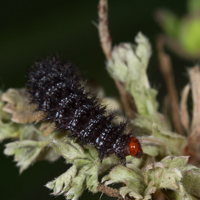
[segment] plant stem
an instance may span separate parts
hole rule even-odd
[[[125,198],[122,197],[117,189],[114,189],[105,185],[103,185],[99,184],[97,188],[99,192],[101,192],[106,194],[111,197],[117,197],[118,199],[131,200],[133,199],[131,198],[126,196]]]

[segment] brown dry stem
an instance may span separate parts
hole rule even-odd
[[[181,121],[179,113],[178,101],[178,97],[174,82],[174,78],[171,64],[170,57],[165,53],[163,49],[164,43],[162,37],[158,37],[157,42],[158,57],[159,59],[161,72],[163,75],[165,82],[167,90],[170,100],[171,113],[174,126],[175,129],[177,133],[182,134],[183,134],[183,130],[182,128]]]
[[[105,185],[103,185],[99,184],[97,188],[99,192],[105,193],[106,194],[111,197],[117,197],[119,199],[132,200],[132,198],[126,196],[125,198],[122,197],[117,189],[114,189]]]
[[[200,87],[199,89],[200,81],[200,71],[198,66],[194,66],[193,68],[189,69],[188,73],[190,78],[192,92],[193,104],[193,115],[190,130],[188,139],[188,143],[185,149],[185,155],[190,155],[189,163],[199,166],[200,162],[199,150],[200,140],[200,120],[199,122],[200,116]]]
[[[185,155],[189,155],[190,156],[189,160],[189,164],[190,163],[196,166],[199,166],[200,162],[199,151],[200,135],[200,126],[199,126],[195,128],[195,131],[194,129],[191,135],[190,135],[188,139],[188,143],[186,147],[185,148]]]
[[[98,27],[100,40],[103,51],[107,60],[112,59],[111,53],[112,47],[112,41],[109,30],[108,25],[108,5],[107,0],[100,0],[99,2],[98,9],[99,23]],[[127,92],[126,91],[123,83],[122,83],[118,80],[114,80],[120,94],[121,100],[123,104],[126,114],[130,119],[134,119],[135,117],[136,109],[132,98],[130,94]]]
[[[112,42],[108,26],[108,5],[107,0],[100,0],[98,7],[99,24],[98,29],[99,27],[99,35],[102,48],[105,55],[107,59],[109,59],[111,58],[111,54]]]
[[[137,111],[132,97],[128,92],[127,93],[124,86],[120,81],[116,80],[115,79],[115,83],[119,91],[121,98],[121,100],[123,104],[124,109],[126,114],[130,119],[134,119],[136,116]]]
[[[190,131],[189,117],[187,106],[188,95],[190,90],[190,86],[188,83],[184,88],[181,94],[180,110],[180,114],[181,120],[183,126],[189,135]]]
[[[198,66],[196,66],[189,70],[189,74],[191,83],[192,90],[193,106],[193,114],[191,126],[191,130],[193,131],[200,123],[199,118],[200,120],[200,86],[200,72]]]

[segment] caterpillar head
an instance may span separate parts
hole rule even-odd
[[[129,142],[128,148],[131,156],[138,158],[140,158],[143,154],[143,153],[139,140],[135,137],[130,137]]]

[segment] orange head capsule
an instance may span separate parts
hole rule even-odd
[[[129,142],[129,147],[130,155],[132,155],[134,157],[140,158],[143,154],[143,153],[139,140],[135,137],[130,137]]]

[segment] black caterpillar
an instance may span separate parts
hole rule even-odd
[[[85,86],[81,84],[82,78],[78,74],[74,65],[68,61],[69,62],[63,63],[57,56],[52,58],[48,58],[35,63],[31,72],[30,72],[28,84],[29,88],[28,91],[32,103],[37,103],[38,105],[37,111],[44,111],[47,117],[43,120],[48,120],[55,123],[57,128],[56,130],[71,130],[70,138],[78,137],[83,144],[90,144],[95,146],[99,153],[99,157],[101,161],[107,155],[114,152],[118,158],[120,158],[122,164],[125,165],[125,158],[128,154],[138,158],[140,158],[143,153],[138,139],[130,135],[125,133],[125,130],[127,123],[123,123],[118,125],[113,125],[112,122],[115,113],[111,113],[106,116],[106,107],[102,107],[96,97],[89,97],[90,93],[85,91]]]

